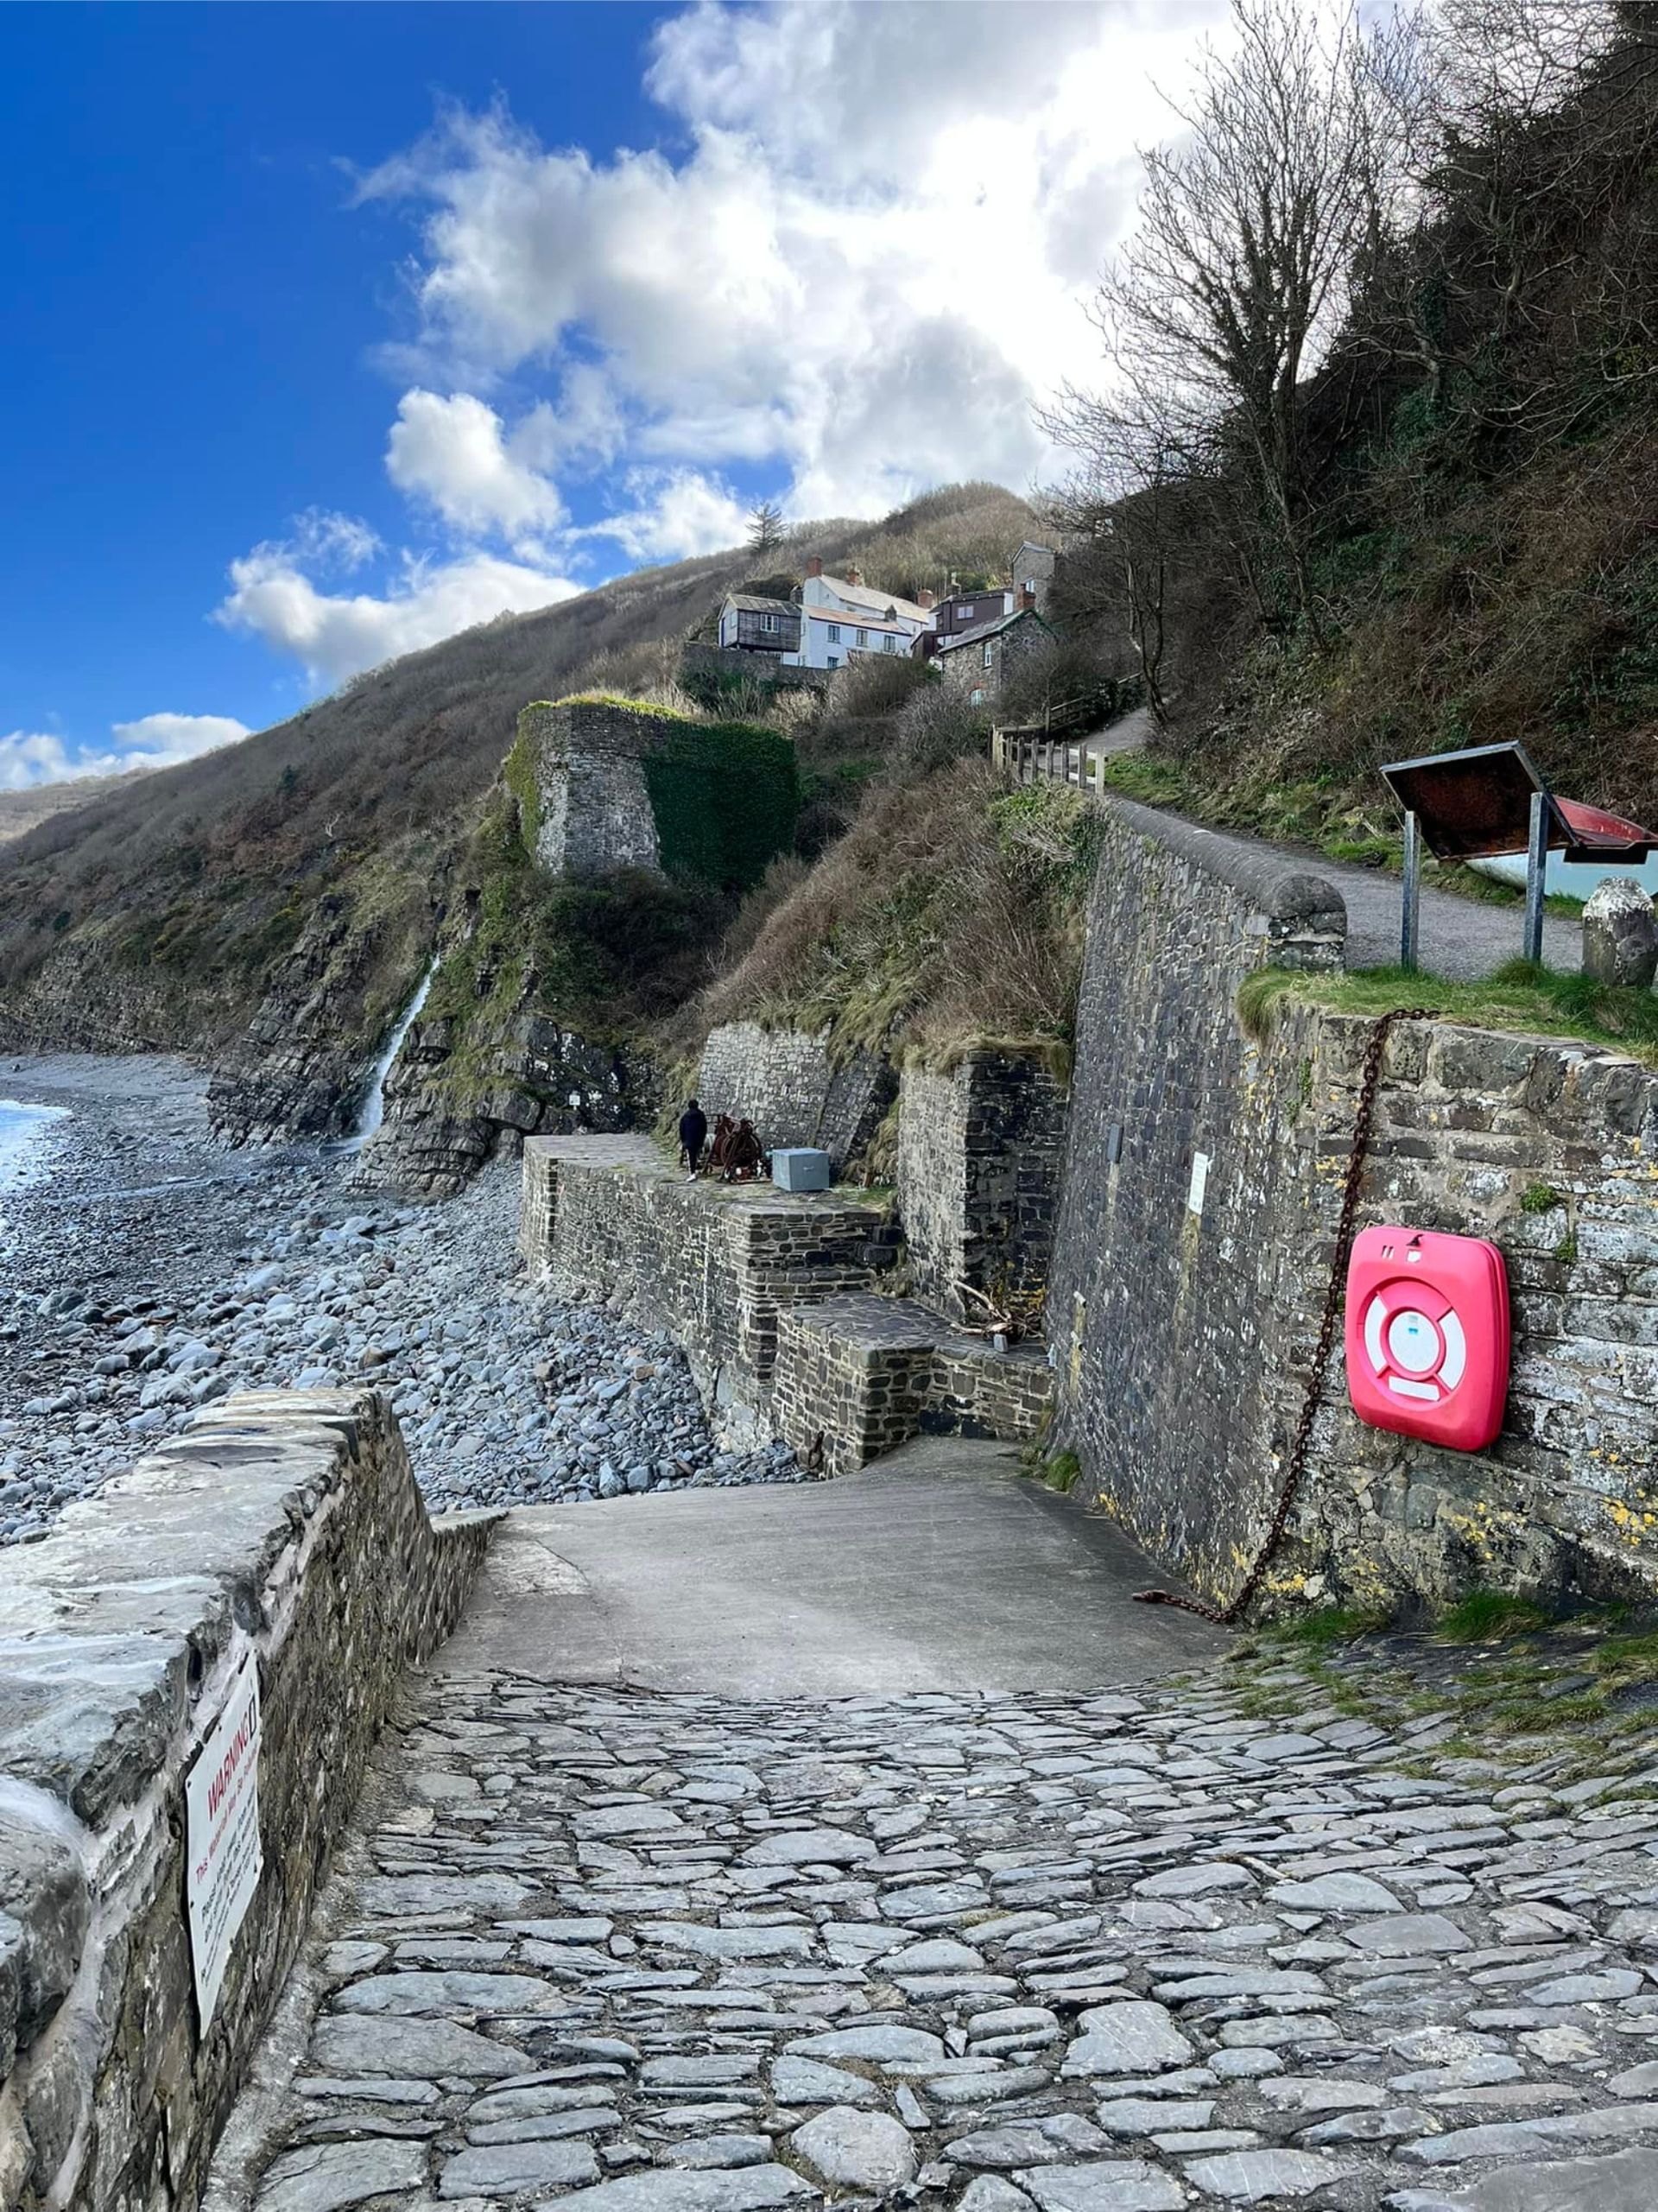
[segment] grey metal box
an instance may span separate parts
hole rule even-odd
[[[784,1191],[804,1192],[827,1190],[832,1185],[831,1166],[828,1154],[817,1148],[785,1148],[774,1150],[772,1156],[772,1176],[775,1185]]]

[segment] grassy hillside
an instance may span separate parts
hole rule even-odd
[[[145,773],[135,770],[130,777],[83,777],[20,789],[0,791],[0,845],[22,836],[58,814],[83,808],[110,795],[122,783]]]
[[[879,524],[834,521],[805,527],[760,562],[740,550],[638,573],[540,613],[503,618],[370,673],[283,724],[181,766],[104,787],[90,804],[55,816],[0,848],[0,1011],[37,1005],[54,980],[89,968],[168,1004],[147,1032],[208,1047],[235,1033],[296,946],[321,985],[339,979],[334,940],[351,940],[345,1017],[378,1023],[433,934],[454,862],[469,841],[526,701],[594,684],[652,681],[669,673],[678,643],[705,623],[725,591],[761,571],[799,570],[813,553],[832,567],[856,559],[870,581],[902,593],[946,581],[951,570],[1000,567],[1035,521],[1024,502],[993,485],[967,485],[930,494]]]

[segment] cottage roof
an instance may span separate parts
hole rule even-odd
[[[965,631],[940,637],[936,650],[940,656],[961,647],[984,641],[1009,629],[1026,618],[1038,622],[1044,628],[1047,627],[1034,608],[1019,608]]]
[[[930,620],[928,610],[894,594],[877,592],[861,585],[854,585],[843,579],[825,574],[820,580],[838,596],[856,606],[868,609],[874,612],[899,616],[925,624]]]
[[[768,596],[731,592],[727,595],[725,605],[739,611],[767,613],[782,612],[798,617],[801,609],[792,602]]]
[[[849,611],[831,606],[808,606],[801,610],[809,620],[902,635],[907,637],[910,635],[907,626],[896,621],[887,621],[868,614],[861,609]]]

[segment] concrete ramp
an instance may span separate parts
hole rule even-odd
[[[461,1676],[495,1668],[560,1683],[595,1683],[762,1698],[946,1691],[1081,1690],[1165,1675],[1225,1648],[1225,1637],[1190,1615],[1134,1605],[1132,1593],[1165,1576],[1112,1525],[1020,1476],[1017,1452],[1009,1446],[942,1437],[915,1440],[868,1470],[819,1485],[675,1493],[592,1504],[518,1509],[500,1531],[468,1613],[436,1668]]]

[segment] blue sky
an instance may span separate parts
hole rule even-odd
[[[0,355],[0,786],[185,754],[280,718],[354,671],[508,607],[541,605],[632,567],[734,542],[754,497],[777,496],[791,514],[876,513],[927,484],[977,473],[1025,486],[1046,465],[1031,403],[1093,356],[1079,301],[1132,206],[1133,141],[1155,117],[1147,73],[1168,73],[1216,9],[1206,0],[1056,0],[1030,11],[950,0],[697,0],[697,4],[155,5],[0,7],[0,225],[8,312]]]

